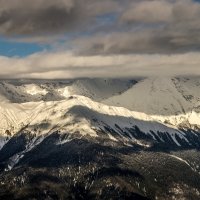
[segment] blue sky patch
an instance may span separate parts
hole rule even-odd
[[[11,41],[7,40],[3,38],[0,38],[0,55],[3,56],[11,57],[16,56],[21,57],[25,57],[34,53],[42,51],[49,49],[49,46],[47,45],[43,45],[35,43],[27,43]]]

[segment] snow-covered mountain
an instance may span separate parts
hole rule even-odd
[[[199,112],[200,101],[200,80],[197,78],[149,78],[140,81],[140,82],[129,89],[123,93],[119,95],[113,96],[105,100],[104,103],[109,105],[120,106],[125,107],[130,110],[145,113],[149,115],[162,116],[171,116],[190,115],[193,111],[197,113]]]
[[[200,82],[198,78],[147,78],[145,79],[130,80],[88,79],[69,81],[55,81],[44,82],[46,81],[20,82],[8,81],[0,83],[0,117],[1,121],[0,128],[0,132],[1,136],[8,137],[15,134],[22,129],[25,128],[31,132],[35,132],[37,136],[47,134],[56,130],[73,133],[78,132],[82,135],[96,136],[96,131],[102,129],[105,125],[117,132],[119,136],[123,136],[120,129],[132,128],[136,126],[143,132],[150,135],[155,139],[151,132],[155,132],[169,133],[176,144],[175,136],[185,139],[188,143],[184,133],[179,130],[180,126],[186,128],[196,127],[200,126],[200,116],[199,112],[200,102]],[[116,128],[116,125],[121,128]]]
[[[95,145],[95,149],[100,144],[104,146],[102,152],[106,149],[111,147],[120,152],[119,147],[128,148],[130,151],[138,149],[142,151],[179,151],[200,148],[200,78],[196,77],[184,77],[162,78],[153,77],[149,78],[123,79],[91,79],[69,80],[6,80],[0,82],[0,169],[5,172],[13,171],[20,166],[28,165],[33,166],[37,163],[45,163],[44,160],[51,160],[50,163],[60,162],[59,157],[65,162],[64,154],[76,156],[76,150],[82,155],[85,150],[87,146],[86,141]],[[191,163],[175,153],[169,159],[173,159],[180,162],[193,171],[200,173],[198,166],[193,161]],[[81,145],[80,141],[84,142],[84,147],[79,145]],[[66,153],[70,147],[72,152]],[[144,189],[141,195],[145,196]]]

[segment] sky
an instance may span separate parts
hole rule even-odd
[[[200,75],[200,0],[89,0],[0,0],[0,78],[38,78],[51,79],[68,78],[91,77],[123,77],[146,76],[179,76]]]

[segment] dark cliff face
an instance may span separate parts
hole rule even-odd
[[[27,151],[26,150],[27,145],[33,140],[33,136],[25,132],[17,135],[10,140],[3,148],[0,152],[1,171],[0,176],[0,199],[106,199],[134,199],[139,200],[156,199],[199,199],[200,185],[200,170],[199,166],[200,160],[200,154],[196,147],[175,147],[165,144],[157,142],[153,144],[151,148],[148,148],[135,145],[126,145],[119,141],[113,141],[107,138],[105,132],[103,137],[96,138],[86,137],[82,138],[77,135],[69,140],[67,140],[69,134],[60,135],[57,131],[45,138],[37,145]]]

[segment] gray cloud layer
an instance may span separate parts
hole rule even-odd
[[[200,4],[191,0],[143,0],[139,1],[134,1],[128,5],[130,6],[122,12],[118,22],[123,29],[106,34],[96,35],[92,37],[77,39],[76,43],[81,48],[81,52],[97,54],[121,54],[144,53],[154,53],[165,54],[182,53],[200,50]],[[126,32],[122,31],[126,29]]]
[[[32,1],[24,0],[0,0],[0,33],[7,36],[23,36],[20,40],[27,41],[50,41],[55,40],[57,35],[76,32],[79,37],[74,40],[71,44],[74,49],[78,52],[90,54],[120,54],[143,53],[159,53],[163,54],[176,53],[180,53],[200,50],[200,3],[192,0],[100,0],[36,0]],[[95,17],[111,14],[110,23],[105,22],[110,18],[105,18],[103,22]],[[91,37],[85,38],[81,36],[84,31]],[[112,19],[113,12],[117,17]]]
[[[146,76],[164,76],[187,75],[200,75],[200,58],[199,53],[191,53],[175,55],[167,56],[169,55],[139,55],[103,56],[99,55],[95,56],[80,56],[74,55],[69,52],[58,52],[56,53],[41,53],[37,54],[24,58],[14,58],[0,57],[0,78],[40,78],[51,79],[68,78],[91,77],[123,77]]]
[[[117,2],[110,0],[102,0],[100,4],[99,1],[95,0],[33,0],[0,0],[0,32],[6,35],[37,35],[45,33],[52,34],[68,31],[72,31],[75,29],[82,29],[85,25],[87,23],[91,22],[92,17],[100,15],[111,12],[117,9]]]
[[[0,35],[8,36],[11,40],[15,39],[26,42],[51,42],[56,41],[62,36],[67,42],[56,48],[65,49],[57,53],[44,53],[33,55],[23,59],[0,57],[0,77],[10,77],[10,73],[15,74],[15,78],[20,77],[39,78],[68,78],[92,76],[125,76],[163,74],[175,75],[196,74],[200,74],[199,70],[200,62],[200,2],[192,0],[33,0],[0,0]],[[74,37],[67,37],[72,34]]]

